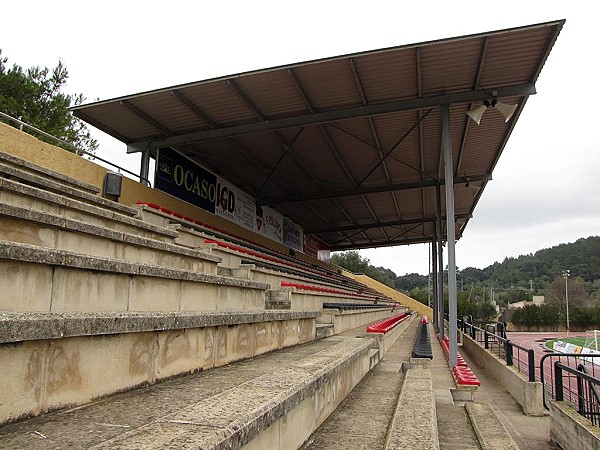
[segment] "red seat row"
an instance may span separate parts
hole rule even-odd
[[[386,333],[405,320],[412,314],[409,313],[405,313],[395,316],[367,325],[367,332],[378,333]]]
[[[368,298],[372,296],[365,294],[359,294],[355,292],[344,291],[335,289],[316,286],[308,285],[303,284],[299,283],[285,281],[281,281],[280,285],[283,287],[293,287],[300,290],[314,291],[317,292],[329,293],[339,295],[360,297],[363,298]]]
[[[342,282],[353,282],[354,280],[326,269],[318,270],[313,269],[307,265],[297,264],[282,259],[288,255],[273,249],[269,249],[268,251],[281,254],[282,258],[268,257],[236,245],[227,244],[239,251],[242,251],[247,254],[281,264],[284,264],[304,271],[333,279]],[[194,224],[222,235],[229,236],[234,239],[243,242],[247,242],[253,246],[258,247],[262,247],[262,245],[235,234],[202,221],[182,214],[151,202],[137,201],[136,204],[140,205],[144,205],[157,210],[181,220],[187,221]],[[213,242],[221,245],[217,240]]]
[[[469,367],[463,366],[457,366],[459,365],[453,367],[453,372],[458,384],[463,385],[480,386],[480,382],[477,377]]]
[[[477,377],[474,373],[468,366],[466,362],[459,352],[457,352],[457,364],[453,368],[453,373],[458,384],[463,385],[479,386],[480,383]],[[445,335],[442,341],[442,345],[447,359],[449,356],[449,338]]]

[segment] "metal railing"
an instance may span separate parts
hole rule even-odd
[[[151,185],[150,181],[146,178],[98,156],[91,152],[79,148],[72,144],[24,122],[0,111],[0,117],[18,125],[19,130],[26,132],[31,135],[30,131],[47,139],[53,142],[72,149],[76,155],[81,156],[85,155],[109,165],[121,172],[126,173],[135,177],[148,186]]]
[[[508,366],[514,366],[520,372],[526,375],[530,382],[536,381],[535,354],[534,349],[529,349],[513,342],[500,334],[497,334],[488,328],[484,329],[466,321],[459,319],[459,326],[462,331],[476,341],[483,345],[485,349],[489,351],[505,361]]]
[[[535,351],[512,342],[499,329],[500,334],[495,333],[497,326],[488,325],[485,329],[462,319],[458,319],[458,327],[466,334],[479,343],[487,350],[506,362],[507,366],[514,366],[527,376],[529,382],[541,381],[543,388],[543,406],[549,410],[549,399],[553,398],[559,401],[566,400],[572,403],[579,414],[587,418],[596,426],[600,427],[600,354],[560,353],[549,353],[542,356],[536,367]]]
[[[586,367],[586,373],[590,376],[597,379],[600,375],[600,354],[561,353],[556,352],[543,355],[539,363],[539,379],[543,385],[544,391],[543,400],[545,409],[549,409],[548,400],[552,398],[557,399],[556,390],[556,381],[555,364],[559,363],[570,368],[574,369],[580,366]]]
[[[599,416],[600,418],[600,398],[599,391],[600,379],[590,375],[584,364],[580,364],[575,368],[555,360],[554,367],[555,378],[554,376],[555,398],[558,401],[568,401],[572,403],[579,414],[588,419],[595,427],[600,427]]]

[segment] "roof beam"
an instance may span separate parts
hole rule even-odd
[[[385,241],[375,242],[371,241],[370,243],[363,245],[336,245],[331,247],[331,251],[335,251],[352,250],[364,248],[374,248],[404,245],[413,244],[427,243],[431,242],[431,237],[424,237],[422,238],[418,238],[405,240],[393,241]]]
[[[127,100],[123,100],[119,103],[124,106],[130,111],[137,116],[160,131],[164,134],[168,136],[173,136],[173,132],[163,125],[157,120],[152,117],[137,107]]]
[[[287,203],[339,198],[377,193],[416,189],[445,185],[445,179],[440,180],[428,180],[406,183],[400,183],[390,184],[374,187],[360,188],[358,189],[332,192],[320,192],[305,194],[289,194],[284,196],[272,197],[260,197],[256,200],[259,205],[274,205]],[[476,175],[454,177],[454,184],[462,184],[470,182],[477,182],[488,181],[492,179],[492,174],[478,174]]]
[[[307,229],[303,231],[314,234],[346,231],[359,230],[357,229],[364,230],[372,228],[401,226],[435,222],[437,218],[433,217],[423,217],[423,218],[389,221],[382,221],[367,223],[355,224],[335,227],[335,226]],[[455,214],[455,220],[460,220],[472,218],[472,214]],[[446,219],[446,215],[441,218],[444,222]]]
[[[401,111],[433,108],[442,104],[469,103],[489,99],[491,89],[498,92],[497,97],[524,96],[534,95],[536,91],[534,83],[523,84],[497,88],[487,88],[485,93],[482,89],[458,93],[442,94],[424,98],[417,98],[387,102],[379,104],[346,108],[333,111],[320,112],[292,117],[240,125],[223,128],[186,133],[175,136],[157,139],[140,141],[135,143],[137,148],[157,148],[181,145],[205,140],[231,137],[249,133],[270,131],[303,126],[322,124],[352,118],[365,117]]]

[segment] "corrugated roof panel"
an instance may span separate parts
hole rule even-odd
[[[416,61],[416,49],[407,49],[403,51],[379,53],[356,58],[354,60],[367,100],[371,104],[391,99],[410,98],[416,96],[417,90]]]
[[[164,93],[152,99],[145,97],[139,97],[129,100],[131,104],[155,120],[161,125],[174,133],[195,129],[201,129],[206,127],[207,125],[200,117],[195,114],[186,106],[178,100],[176,96],[168,93]]]
[[[436,179],[440,178],[439,168],[440,170],[441,148],[441,115],[438,109],[436,109],[431,111],[423,121],[422,134],[422,138],[421,138],[424,155],[423,159],[426,179]]]
[[[329,61],[321,64],[309,64],[305,66],[296,67],[293,71],[305,92],[313,107],[320,111],[335,109],[343,106],[354,105],[358,106],[362,105],[361,99],[350,65],[346,59]]]
[[[308,167],[310,167],[316,179],[320,181],[323,189],[334,190],[342,190],[354,188],[351,181],[339,164],[334,154],[327,145],[322,131],[317,127],[307,127],[299,136],[293,147],[293,152],[299,154]]]
[[[540,61],[540,55],[544,54],[547,44],[548,37],[546,33],[535,33],[530,35],[516,32],[503,35],[491,40],[482,73],[482,85],[491,87],[523,82],[534,81],[533,76]]]
[[[168,146],[181,150],[209,169],[219,173],[257,197],[259,202],[272,205],[307,229],[339,229],[318,234],[335,249],[430,241],[434,227],[428,221],[437,213],[436,186],[386,192],[390,185],[439,181],[446,177],[441,163],[442,143],[441,106],[449,102],[452,146],[456,176],[485,175],[493,169],[532,88],[564,21],[392,48],[246,73],[158,90],[75,108],[75,114],[119,139],[142,148]],[[506,125],[497,110],[486,111],[479,127],[465,115],[467,110],[492,96],[491,89],[511,88],[500,101],[520,104],[515,117]],[[475,207],[485,182],[462,182],[455,186],[457,214],[469,214]],[[415,224],[381,227],[381,222],[415,220]],[[403,138],[402,142],[381,164],[381,153],[389,152]],[[457,220],[458,234],[463,232],[467,219]],[[442,214],[445,214],[445,186],[441,187]]]
[[[478,67],[482,44],[480,41],[461,40],[448,45],[434,45],[424,47],[421,51],[421,75],[423,95],[433,94],[445,91],[454,91],[469,90],[473,88]]]
[[[294,84],[291,76],[287,70],[277,70],[269,73],[267,78],[262,74],[251,75],[236,79],[235,82],[244,93],[249,97],[252,102],[265,117],[272,118],[286,117],[300,113],[309,113],[308,107],[305,102],[301,94]]]
[[[372,168],[376,166],[380,158],[378,150],[372,146],[368,145],[362,141],[355,138],[344,132],[332,127],[326,127],[327,132],[343,163],[350,173],[354,181],[358,183],[366,174]],[[384,175],[378,171],[372,175],[378,177]]]
[[[244,123],[248,123],[257,119],[256,115],[235,92],[233,88],[228,85],[226,81],[215,82],[215,83],[200,85],[193,88],[183,88],[179,91],[184,95],[198,108],[220,126]]]

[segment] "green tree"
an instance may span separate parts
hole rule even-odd
[[[547,304],[553,304],[559,307],[562,312],[566,313],[566,298],[565,279],[559,276],[555,278],[553,282],[545,289],[545,300]],[[570,307],[581,306],[583,307],[590,306],[589,295],[585,288],[584,282],[580,278],[568,279],[568,299]]]
[[[41,68],[37,66],[24,70],[16,64],[10,68],[6,67],[7,58],[2,56],[0,49],[0,111],[21,120],[78,148],[93,153],[98,147],[97,141],[92,138],[85,124],[71,113],[69,107],[81,104],[85,99],[82,94],[70,95],[62,92],[68,78],[68,71],[60,60],[55,69]],[[60,145],[67,150],[74,151],[69,145]],[[41,140],[46,140],[43,136],[39,136]],[[57,144],[49,140],[53,144]]]
[[[356,273],[365,273],[368,269],[370,265],[370,260],[361,256],[358,251],[346,251],[348,252],[333,253],[330,261],[335,264],[351,272]]]

